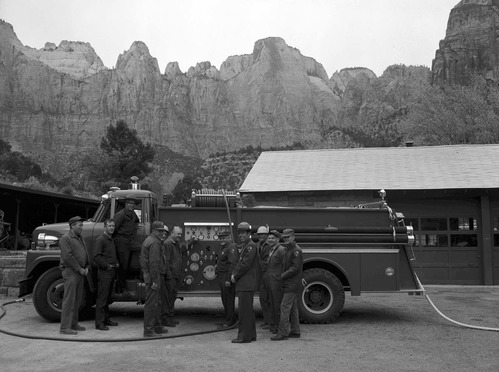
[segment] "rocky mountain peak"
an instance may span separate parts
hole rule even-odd
[[[343,95],[347,86],[352,80],[361,79],[368,80],[376,78],[376,74],[371,70],[367,68],[361,67],[356,67],[354,68],[346,68],[336,72],[331,76],[330,81],[333,91],[339,95]]]
[[[495,80],[499,79],[499,66],[497,62],[499,58],[499,0],[462,0],[451,10],[447,26],[445,39],[440,41],[439,46],[432,64],[432,83],[442,85],[461,85],[467,82],[472,74],[476,73]]]
[[[221,78],[221,74],[220,73],[216,67],[211,65],[212,64],[208,61],[204,61],[206,62],[201,62],[197,63],[195,67],[190,67],[187,73],[187,76],[191,78],[196,77],[203,77],[217,80]]]
[[[39,49],[25,48],[24,53],[30,57],[35,59],[56,70],[59,72],[67,74],[74,78],[79,79],[90,76],[99,72],[107,69],[90,44],[86,42],[72,41],[62,40],[58,47],[55,43],[47,42],[43,48]]]
[[[147,70],[155,73],[158,75],[160,74],[159,65],[156,58],[152,57],[146,44],[141,41],[134,41],[129,50],[119,55],[116,66],[116,70],[134,75],[138,72]]]

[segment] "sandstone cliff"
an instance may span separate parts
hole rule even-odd
[[[249,144],[278,145],[316,138],[321,128],[334,124],[336,119],[335,113],[339,97],[332,91],[325,69],[312,58],[306,57],[279,38],[273,38],[257,41],[252,54],[227,58],[219,71],[208,62],[201,62],[183,74],[176,63],[170,63],[162,75],[157,62],[143,42],[136,42],[120,56],[114,69],[106,69],[89,44],[63,41],[58,47],[49,43],[40,51],[23,46],[8,23],[0,21],[0,98],[3,109],[0,115],[0,134],[14,146],[28,153],[48,152],[63,148],[79,150],[88,150],[96,147],[107,126],[121,119],[137,130],[142,139],[153,144],[162,145],[184,155],[202,157],[214,152],[238,149]]]
[[[445,39],[441,40],[432,65],[432,82],[441,85],[458,85],[466,83],[472,74],[476,73],[488,78],[496,80],[499,78],[499,0],[462,0],[451,10],[447,26]]]

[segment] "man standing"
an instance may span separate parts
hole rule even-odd
[[[264,322],[262,325],[262,329],[268,329],[270,322],[270,307],[269,288],[267,272],[269,252],[270,252],[270,247],[267,241],[269,230],[269,226],[261,226],[257,229],[257,233],[259,240],[257,244],[257,249],[258,253],[260,270],[258,279],[259,281],[257,288],[259,291],[259,299],[262,311]]]
[[[162,250],[161,246],[162,242],[161,238],[166,229],[162,221],[153,221],[151,228],[151,233],[143,242],[141,249],[140,263],[144,281],[146,285],[146,296],[144,308],[144,337],[156,337],[168,332],[166,328],[162,326],[160,322],[161,300],[160,291],[165,289],[161,287],[161,272],[163,269],[164,261],[161,254]]]
[[[281,276],[283,269],[283,264],[287,249],[279,244],[280,234],[277,230],[271,230],[267,240],[270,246],[267,274],[269,287],[270,313],[270,331],[275,334],[277,333],[280,320],[280,307],[283,295],[281,285],[282,283]]]
[[[179,226],[174,226],[171,234],[164,243],[165,247],[166,261],[166,284],[168,305],[168,309],[166,319],[162,324],[169,327],[175,327],[179,322],[173,318],[174,316],[174,306],[178,291],[182,261],[182,250],[183,248],[180,243],[182,235],[182,230]]]
[[[95,320],[95,328],[104,331],[109,330],[109,326],[116,326],[119,324],[111,320],[109,316],[109,304],[111,301],[112,287],[115,276],[115,271],[119,266],[117,259],[115,245],[112,238],[115,228],[115,222],[111,219],[104,220],[104,233],[96,239],[94,260],[98,268],[98,293],[96,301]]]
[[[84,277],[88,276],[89,268],[89,262],[87,250],[81,234],[83,227],[83,223],[84,219],[76,215],[69,220],[69,224],[70,228],[69,232],[62,236],[60,240],[60,248],[61,252],[60,259],[60,265],[64,282],[64,294],[62,306],[60,333],[63,334],[75,335],[79,331],[84,331],[85,327],[78,325],[78,314],[84,287]]]
[[[132,196],[128,195],[125,199],[125,207],[114,215],[115,226],[114,241],[116,246],[119,265],[118,272],[119,291],[123,291],[125,295],[128,293],[126,285],[126,280],[129,269],[133,242],[136,232],[138,223],[140,222],[138,217],[134,210],[136,205],[136,201]]]
[[[238,262],[239,257],[237,247],[230,239],[230,231],[224,231],[218,233],[219,242],[222,247],[217,259],[216,272],[221,293],[221,298],[224,309],[224,320],[220,325],[224,327],[229,327],[235,324],[237,320],[235,312],[235,284],[231,282],[231,275]]]
[[[232,283],[236,283],[236,291],[238,299],[238,303],[239,329],[237,338],[232,340],[232,343],[248,343],[252,341],[256,341],[256,333],[255,316],[253,306],[253,301],[254,293],[257,281],[258,261],[257,249],[255,244],[251,239],[251,226],[246,222],[241,222],[238,226],[238,234],[242,245],[239,260],[232,274],[231,279]]]
[[[301,248],[295,243],[294,229],[284,229],[282,236],[284,242],[288,244],[288,250],[285,256],[283,270],[281,275],[282,283],[283,296],[281,304],[280,321],[277,335],[271,338],[272,341],[278,341],[285,340],[289,337],[299,338],[300,334],[299,315],[298,311],[297,294],[301,288],[302,282],[302,273],[303,257]]]

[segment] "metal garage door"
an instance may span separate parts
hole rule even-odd
[[[424,199],[401,207],[406,217],[406,221],[413,225],[416,237],[414,248],[416,259],[414,263],[415,269],[423,284],[483,284],[483,271],[481,258],[479,217],[480,218],[479,201],[475,199],[444,200],[440,199]]]

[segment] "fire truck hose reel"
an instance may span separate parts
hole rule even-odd
[[[229,327],[219,328],[212,330],[196,332],[191,332],[179,334],[164,336],[145,338],[141,337],[123,338],[108,338],[96,339],[84,338],[74,339],[59,337],[52,337],[36,336],[8,331],[0,328],[0,333],[16,337],[39,340],[57,341],[78,342],[104,342],[109,343],[128,342],[161,340],[177,338],[207,334],[231,330],[237,327],[238,323],[236,322],[235,324]],[[22,298],[17,300],[6,302],[0,305],[1,312],[0,316],[0,320],[7,314],[5,306],[15,303],[25,302],[25,298]]]

